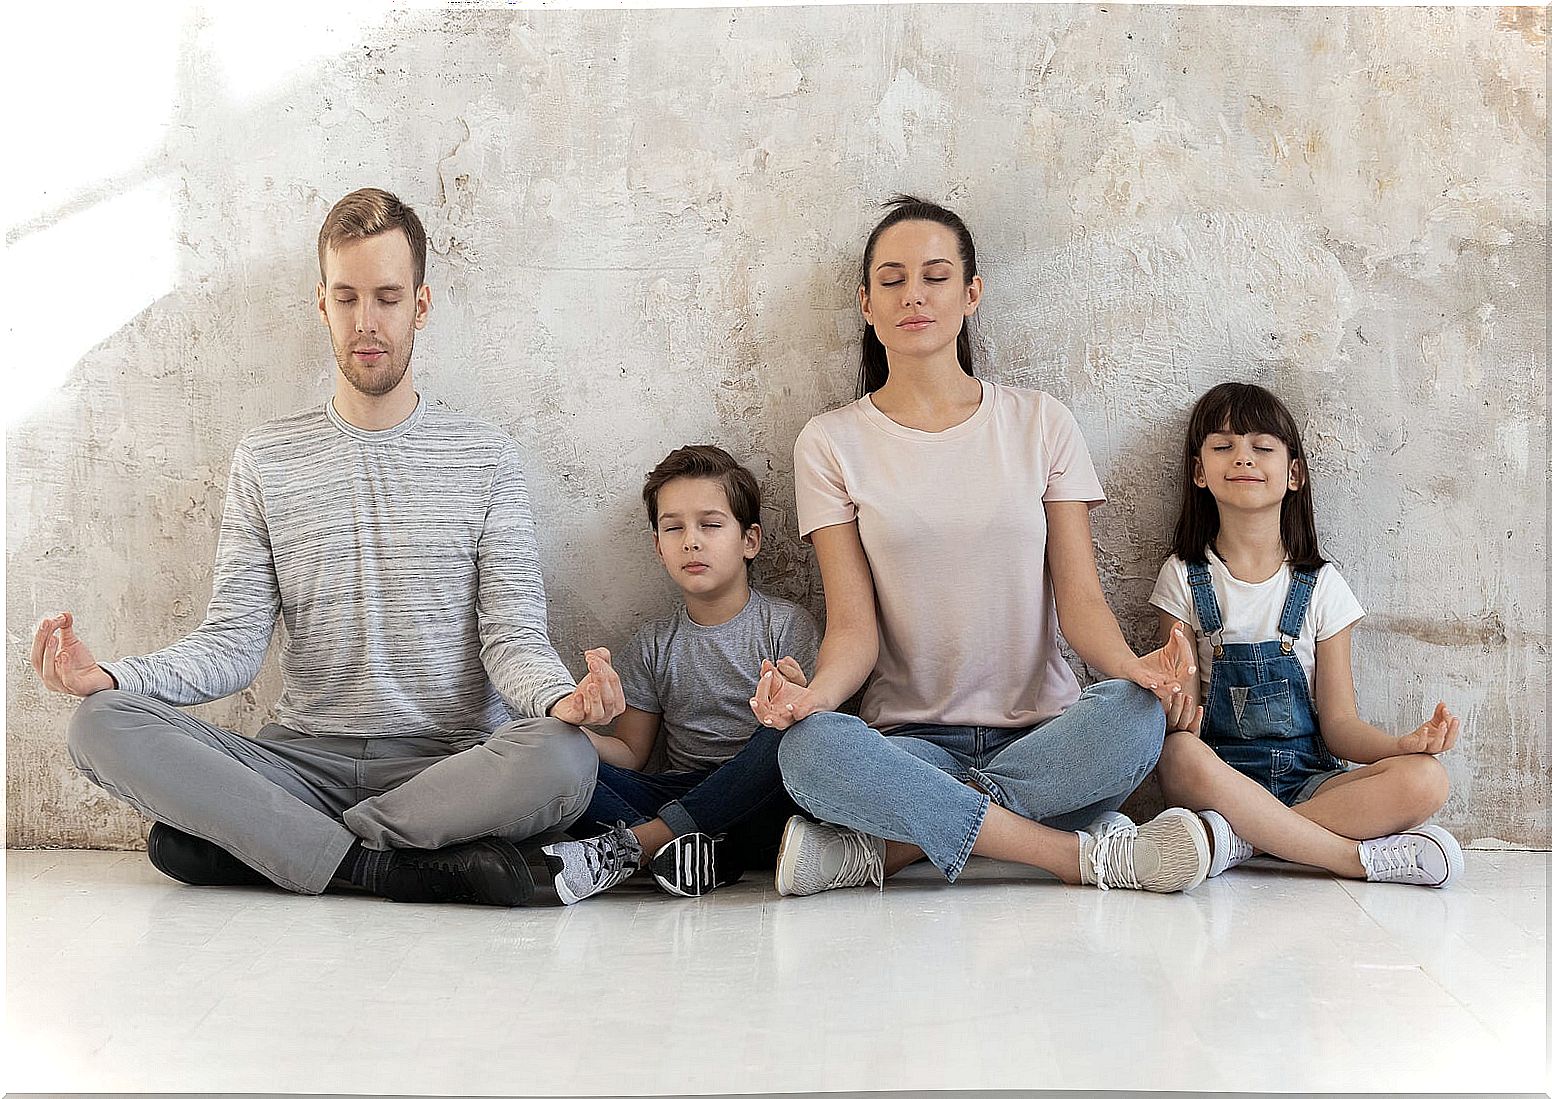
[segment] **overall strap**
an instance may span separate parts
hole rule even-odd
[[[1201,631],[1213,641],[1215,656],[1222,656],[1222,621],[1208,566],[1205,562],[1187,564],[1187,575]]]
[[[1282,651],[1285,655],[1292,653],[1295,642],[1302,630],[1308,609],[1314,590],[1319,570],[1294,570],[1293,577],[1277,629],[1282,636]]]

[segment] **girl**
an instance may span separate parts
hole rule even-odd
[[[1398,739],[1361,720],[1357,714],[1350,659],[1350,631],[1365,611],[1318,548],[1307,462],[1294,419],[1282,402],[1260,386],[1227,382],[1206,392],[1192,411],[1184,453],[1183,500],[1173,546],[1151,598],[1166,637],[1183,631],[1198,644],[1207,693],[1188,690],[1169,708],[1170,728],[1157,769],[1168,803],[1200,810],[1213,833],[1212,876],[1260,851],[1355,878],[1442,887],[1460,876],[1464,866],[1458,842],[1441,827],[1423,824],[1446,800],[1449,779],[1435,756],[1455,745],[1461,724],[1441,701],[1422,725]],[[1364,765],[1348,771],[1339,758]],[[1199,707],[1183,696],[1206,697]]]
[[[785,730],[778,752],[784,782],[797,803],[826,824],[791,817],[778,856],[776,887],[787,896],[874,882],[925,855],[952,882],[972,853],[1041,867],[1070,883],[1177,891],[1201,882],[1208,866],[1206,829],[1195,813],[1175,808],[1139,828],[1113,811],[1150,771],[1165,729],[1158,698],[1173,699],[1194,670],[1194,652],[1183,635],[1143,659],[1128,648],[1100,590],[1088,511],[1105,499],[1082,437],[1070,412],[1049,394],[978,381],[967,326],[983,294],[970,233],[954,212],[914,198],[898,196],[865,245],[858,291],[865,327],[858,401],[810,420],[795,444],[795,483],[800,531],[816,547],[829,623],[811,683],[803,686],[765,667],[750,706],[765,725]],[[1084,661],[1112,678],[1082,691],[1056,646],[1057,624]],[[860,718],[834,712],[867,680]]]

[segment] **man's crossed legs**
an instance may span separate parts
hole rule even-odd
[[[317,894],[337,880],[402,900],[471,900],[502,904],[526,904],[532,893],[532,875],[513,843],[572,824],[586,809],[596,782],[597,757],[581,729],[549,717],[514,721],[487,735],[474,732],[462,737],[310,736],[269,724],[255,740],[196,719],[178,708],[135,693],[113,690],[90,695],[69,724],[69,755],[87,778],[156,821],[222,848],[269,880],[294,892]]]

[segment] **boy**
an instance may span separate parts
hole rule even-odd
[[[797,811],[782,786],[777,760],[780,731],[757,726],[748,706],[760,675],[774,666],[785,678],[804,685],[817,657],[818,633],[812,617],[796,604],[755,591],[749,585],[748,566],[761,547],[760,491],[753,475],[718,447],[699,445],[676,449],[646,476],[643,494],[657,555],[685,599],[678,612],[640,628],[619,661],[618,672],[626,706],[609,736],[588,732],[600,759],[598,782],[591,802],[572,830],[603,830],[595,836],[542,847],[560,899],[568,905],[618,884],[645,863],[659,887],[676,896],[696,896],[738,879],[748,865],[772,865],[786,819]],[[666,731],[666,773],[642,774],[661,727]]]

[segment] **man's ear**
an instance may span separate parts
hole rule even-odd
[[[414,328],[421,331],[426,325],[431,304],[431,290],[429,285],[423,283],[417,288],[416,295]]]
[[[323,323],[328,327],[328,318],[326,310],[326,288],[323,282],[319,281],[316,286],[316,302],[320,317]]]
[[[760,524],[754,523],[744,533],[744,540],[743,557],[747,560],[751,560],[756,557],[760,549],[762,541],[762,530]]]

